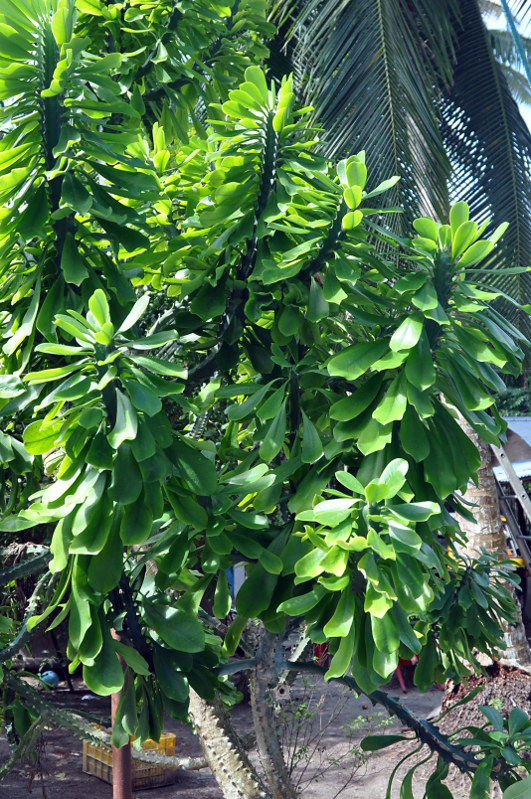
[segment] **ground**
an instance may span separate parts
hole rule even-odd
[[[321,680],[312,687],[298,682],[290,690],[289,699],[283,699],[279,722],[283,730],[288,754],[294,752],[298,766],[295,772],[296,779],[302,776],[301,795],[306,799],[333,799],[339,795],[344,799],[385,799],[389,775],[396,764],[412,747],[409,743],[400,742],[363,762],[358,747],[360,740],[369,733],[403,733],[401,725],[365,698],[345,694],[337,684],[325,685]],[[82,743],[58,727],[44,732],[38,768],[29,764],[18,766],[0,785],[0,799],[88,799],[112,799],[112,787],[95,777],[82,773]],[[135,799],[222,799],[222,795],[209,771],[206,767],[199,771],[179,773],[173,785],[134,792]],[[109,711],[109,701],[101,698],[82,699],[90,694],[77,682],[74,693],[62,688],[56,690],[55,701],[63,707],[76,707],[95,714],[106,715]],[[435,687],[426,693],[421,693],[412,687],[404,696],[398,686],[391,686],[392,695],[400,696],[409,708],[419,716],[426,717],[441,705],[442,693]],[[201,755],[199,744],[191,729],[168,718],[166,728],[176,734],[176,755]],[[235,723],[240,733],[250,732],[252,724],[248,705],[241,705],[234,710]],[[461,799],[468,795],[458,774],[450,783],[455,799]],[[430,773],[429,765],[418,768],[415,785],[420,788]],[[7,744],[4,736],[0,740],[0,762],[8,756]],[[398,772],[393,799],[399,796],[400,777],[411,766],[406,766]],[[312,729],[311,738],[305,738],[302,731]],[[320,779],[317,774],[322,767],[327,769]]]

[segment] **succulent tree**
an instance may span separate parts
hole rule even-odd
[[[480,464],[477,451],[460,429],[451,407],[457,408],[485,441],[497,443],[504,428],[492,395],[504,385],[499,373],[518,373],[524,337],[489,304],[497,295],[481,286],[482,265],[503,233],[470,220],[466,202],[453,205],[448,225],[423,217],[414,220],[414,238],[397,238],[382,226],[382,202],[399,178],[373,182],[362,152],[335,163],[323,157],[305,109],[297,109],[292,77],[272,86],[256,63],[264,50],[258,38],[269,30],[261,2],[239,3],[232,10],[213,3],[58,3],[12,0],[1,13],[0,49],[9,46],[9,63],[2,62],[2,213],[0,318],[3,340],[0,382],[4,500],[0,529],[7,535],[38,533],[50,555],[23,623],[3,621],[5,685],[12,706],[28,707],[9,672],[10,659],[35,628],[68,624],[68,657],[94,692],[104,695],[123,689],[113,734],[116,745],[160,734],[163,709],[181,719],[187,715],[189,686],[201,697],[235,696],[223,674],[248,618],[260,618],[269,634],[281,634],[292,617],[305,621],[312,642],[329,641],[332,659],[327,679],[353,672],[357,687],[373,696],[403,656],[420,655],[415,681],[423,689],[446,676],[461,677],[478,652],[495,653],[501,643],[498,619],[512,617],[513,606],[505,588],[488,577],[509,573],[487,555],[473,561],[458,554],[459,530],[451,511],[468,514],[456,495]],[[222,640],[212,629],[232,607],[225,569],[243,560],[248,575],[236,599],[237,615]],[[15,713],[20,734],[31,722],[31,712]],[[515,778],[509,762],[496,772],[508,783]]]

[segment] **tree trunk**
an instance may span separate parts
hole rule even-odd
[[[264,630],[255,658],[256,665],[251,678],[251,705],[258,749],[260,759],[268,786],[271,792],[272,799],[296,799],[297,794],[290,778],[284,759],[278,735],[270,689],[272,678],[279,670],[276,665],[280,637]]]
[[[270,691],[272,682],[277,683],[281,668],[279,657],[282,636],[274,635],[262,629],[255,654],[256,664],[251,674],[251,705],[259,756],[264,772],[264,782],[259,776],[250,761],[232,724],[231,718],[217,696],[211,703],[202,699],[190,688],[190,716],[204,752],[206,760],[222,792],[225,799],[297,799],[297,794],[292,784],[284,759],[277,731],[277,725]],[[249,645],[254,649],[253,642]]]
[[[211,701],[204,700],[190,687],[190,702],[189,713],[204,752],[206,760],[222,792],[225,799],[274,799],[263,784],[248,758],[234,729],[229,715],[218,695]]]
[[[464,495],[466,501],[473,503],[474,524],[459,516],[460,527],[466,535],[467,543],[462,550],[472,557],[480,556],[482,547],[489,553],[498,555],[500,559],[508,557],[506,539],[501,526],[500,510],[496,485],[493,472],[493,455],[489,445],[484,443],[477,434],[461,416],[460,418],[461,427],[477,448],[481,457],[481,465],[478,471],[478,482],[477,486],[470,482]],[[504,620],[500,621],[507,647],[501,660],[502,664],[518,667],[531,672],[531,654],[517,602],[517,622],[513,625],[509,625]]]

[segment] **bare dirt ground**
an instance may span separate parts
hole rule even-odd
[[[401,742],[367,758],[359,751],[359,742],[367,734],[406,733],[399,722],[388,717],[387,712],[378,706],[373,707],[366,697],[357,698],[350,693],[344,693],[339,685],[317,681],[313,688],[298,682],[291,688],[289,698],[282,700],[278,727],[282,729],[288,760],[293,754],[297,764],[294,774],[296,783],[300,778],[300,795],[306,799],[333,799],[339,795],[344,799],[385,799],[389,774],[401,758],[415,746]],[[55,727],[45,731],[42,737],[37,764],[19,764],[0,785],[0,799],[21,799],[26,796],[40,799],[112,799],[112,787],[95,777],[82,773],[82,742],[63,730]],[[209,770],[205,768],[199,771],[181,772],[173,785],[134,792],[135,799],[222,799],[222,795]],[[53,699],[62,707],[78,708],[101,716],[109,714],[109,701],[101,698],[81,701],[87,690],[77,684],[75,693],[59,687]],[[441,705],[442,693],[435,688],[423,694],[412,687],[405,696],[393,684],[389,690],[419,716],[426,717]],[[166,729],[176,734],[176,755],[201,755],[200,744],[189,726],[167,719]],[[241,734],[253,730],[249,705],[243,704],[233,710],[236,727]],[[418,767],[413,788],[421,788],[431,770],[430,764]],[[462,779],[458,776],[449,783],[456,799],[468,796],[467,792],[460,789]],[[0,762],[6,761],[9,751],[4,735],[0,739]],[[409,765],[399,770],[392,797],[399,797],[400,776],[408,771]],[[251,750],[251,758],[256,762],[256,754]]]

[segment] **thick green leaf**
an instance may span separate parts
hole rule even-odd
[[[346,161],[346,176],[349,187],[359,187],[363,189],[365,185],[367,177],[367,167],[357,156],[353,156]]]
[[[20,378],[16,375],[2,374],[0,377],[0,398],[5,399],[20,396],[26,389]]]
[[[92,207],[92,198],[87,190],[78,178],[70,172],[67,172],[63,178],[62,189],[62,201],[70,206],[76,213],[85,214]]]
[[[153,658],[156,675],[163,693],[169,698],[179,702],[184,702],[188,697],[188,684],[186,678],[177,667],[171,652],[160,646],[154,646]]]
[[[384,397],[373,412],[373,418],[382,425],[386,425],[390,423],[401,419],[406,409],[407,400],[406,387],[406,382],[403,374],[399,373],[392,381]]]
[[[270,389],[271,385],[269,382],[268,384],[256,390],[254,386],[250,398],[239,404],[231,406],[228,410],[227,415],[230,420],[239,421],[246,418],[252,414],[258,405],[265,397]],[[241,393],[245,393],[242,389]],[[219,397],[219,392],[217,392]]]
[[[89,581],[92,588],[103,595],[105,595],[118,585],[123,569],[123,546],[121,540],[112,527],[104,547],[99,553],[91,557],[88,570]]]
[[[303,411],[302,413],[303,423],[303,430],[301,456],[303,463],[312,463],[318,459],[323,454],[323,447],[317,429]]]
[[[361,482],[351,474],[348,472],[341,471],[335,473],[335,479],[341,484],[345,487],[350,490],[355,494],[364,495],[364,488]]]
[[[439,506],[433,502],[422,502],[398,505],[393,505],[387,506],[391,513],[401,519],[418,522],[426,521],[433,515],[440,512]]]
[[[421,420],[412,406],[408,405],[401,422],[399,433],[401,443],[405,451],[414,458],[416,462],[420,462],[428,456],[430,450],[428,434],[426,429]]]
[[[475,771],[470,790],[470,799],[489,799],[490,776],[494,762],[494,756],[491,755],[484,758]]]
[[[72,527],[74,535],[69,547],[71,552],[82,554],[98,554],[103,550],[111,530],[113,515],[112,503],[104,490],[105,480],[99,479],[95,484],[92,495],[86,502],[79,507],[73,520]]]
[[[400,636],[399,629],[392,611],[389,611],[382,616],[371,615],[371,626],[375,644],[378,650],[385,654],[390,654],[396,651],[400,644]]]
[[[526,777],[526,778],[514,783],[504,790],[503,799],[528,799],[531,794],[531,776]]]
[[[435,640],[430,636],[427,643],[423,647],[419,656],[419,661],[415,669],[414,676],[414,681],[416,686],[423,691],[427,690],[433,683],[435,676],[435,672],[438,662],[437,650]]]
[[[408,740],[407,736],[397,735],[371,735],[363,738],[360,744],[361,749],[364,751],[379,751],[379,750],[403,740]]]
[[[248,619],[248,618],[242,615],[237,615],[230,625],[225,636],[224,645],[224,650],[229,657],[234,655],[239,644],[240,639]]]
[[[357,441],[358,449],[365,455],[381,450],[391,441],[393,424],[389,423],[382,426],[376,419],[371,419],[361,433]]]
[[[103,642],[102,649],[94,660],[94,664],[90,666],[86,665],[83,666],[83,679],[89,690],[99,695],[105,696],[115,693],[121,689],[124,683],[124,675],[116,654],[114,643],[107,628],[103,628]]]
[[[355,500],[349,497],[320,501],[312,510],[304,511],[298,514],[297,519],[304,521],[316,521],[320,524],[331,526],[335,526],[341,523],[350,516]]]
[[[160,637],[166,644],[179,652],[195,653],[203,650],[205,643],[205,636],[203,628],[199,620],[193,616],[186,613],[179,608],[155,602],[143,597],[142,605],[146,622]]]
[[[43,454],[53,449],[58,441],[60,432],[64,424],[59,420],[45,421],[37,421],[32,423],[25,428],[23,435],[24,446],[29,453],[34,454]]]
[[[88,277],[89,273],[78,250],[76,242],[72,234],[67,233],[63,248],[61,260],[61,268],[65,281],[79,286]]]
[[[267,462],[271,461],[279,452],[283,445],[286,432],[286,401],[284,401],[278,413],[269,425],[259,450],[260,457]]]
[[[116,402],[116,420],[112,431],[108,434],[107,438],[112,448],[117,450],[124,441],[132,440],[136,437],[138,424],[138,418],[129,398],[122,392],[118,389],[115,390]]]
[[[356,639],[356,625],[353,620],[349,631],[345,636],[341,638],[338,648],[332,658],[329,668],[325,674],[325,680],[343,676],[348,670],[352,659],[354,647]]]
[[[9,25],[4,23],[0,23],[0,43],[1,51],[4,56],[14,60],[25,61],[28,55],[27,51],[26,42],[22,34]]]
[[[281,409],[285,394],[285,386],[282,386],[271,393],[257,410],[256,413],[258,417],[261,421],[267,421],[277,416]]]
[[[325,589],[317,584],[310,592],[289,598],[280,604],[277,609],[279,612],[283,612],[289,615],[295,616],[304,615],[319,603],[326,593]]]
[[[157,358],[138,355],[136,353],[130,356],[135,363],[149,371],[162,376],[172,377],[185,378],[187,373],[185,368],[178,364]]]
[[[452,205],[449,216],[452,235],[454,236],[462,224],[468,221],[469,217],[469,208],[467,202],[459,201]]]
[[[405,369],[405,374],[408,381],[421,391],[431,387],[434,383],[436,378],[436,374],[427,335],[425,331],[423,331],[416,346],[411,349],[407,358]]]
[[[136,734],[138,726],[138,720],[134,685],[132,679],[128,679],[125,683],[120,695],[118,705],[115,712],[111,740],[113,746],[119,748],[126,746],[130,746],[130,736]]]
[[[492,725],[494,729],[499,731],[503,731],[503,717],[499,711],[495,708],[491,706],[487,705],[481,705],[477,707],[483,713]]]
[[[204,508],[197,502],[196,498],[185,494],[179,494],[166,488],[166,494],[176,516],[180,520],[195,527],[198,530],[204,530],[208,523],[208,516]]]
[[[182,478],[192,492],[202,496],[210,496],[215,492],[217,484],[217,474],[213,462],[204,456],[201,452],[185,443],[183,439],[176,439],[173,444],[171,449],[173,460],[179,471]]]
[[[328,316],[329,310],[329,304],[323,295],[323,291],[320,285],[312,278],[310,285],[309,297],[307,314],[307,318],[312,322],[317,322]]]
[[[125,546],[140,544],[148,538],[151,532],[153,524],[153,514],[151,509],[146,502],[143,496],[140,501],[129,503],[124,509],[120,529],[120,536]],[[121,504],[125,504],[122,499]]]
[[[109,314],[109,307],[107,298],[104,291],[99,288],[89,299],[89,307],[90,311],[101,327],[106,323],[110,321]]]
[[[277,575],[281,573],[283,569],[283,563],[280,557],[268,549],[263,549],[259,556],[260,563],[269,573]]]
[[[463,253],[465,249],[473,243],[477,237],[478,231],[478,226],[476,222],[472,221],[464,221],[457,229],[452,231],[452,258],[457,258]]]
[[[438,232],[436,223],[432,219],[425,217],[421,217],[413,220],[413,226],[415,229],[422,237],[430,239],[436,243],[438,239]]]
[[[391,350],[396,351],[407,349],[411,349],[416,345],[419,340],[423,330],[423,318],[417,314],[407,316],[404,320],[393,334],[389,344]]]
[[[253,567],[239,591],[236,598],[236,609],[239,614],[248,618],[256,617],[269,607],[274,591],[278,581],[278,576],[268,573],[259,563]]]
[[[125,379],[121,380],[128,393],[134,407],[139,411],[143,411],[151,416],[156,415],[162,408],[162,403],[157,395],[139,383]]]
[[[214,595],[213,609],[213,613],[217,618],[224,619],[228,614],[230,610],[232,602],[228,585],[227,576],[225,571],[221,570],[218,575],[216,587]]]
[[[471,245],[464,253],[459,260],[459,266],[463,268],[472,266],[478,263],[482,260],[493,250],[494,246],[493,242],[485,240],[480,240]]]
[[[118,329],[118,332],[122,333],[128,330],[136,324],[146,311],[150,301],[150,296],[146,293],[136,301],[133,307],[121,324]]]
[[[71,591],[72,600],[70,604],[70,610],[68,630],[69,640],[76,651],[79,646],[80,646],[87,631],[90,627],[92,623],[91,609],[89,604],[84,597],[78,592],[77,582],[73,579]]]
[[[341,592],[337,605],[333,614],[329,621],[324,625],[323,630],[327,637],[344,637],[348,635],[353,623],[355,611],[355,601],[354,594],[347,589]]]
[[[414,796],[412,788],[412,782],[415,771],[415,766],[408,771],[401,784],[400,789],[400,799],[414,799]]]
[[[131,448],[128,444],[124,442],[120,446],[116,454],[113,465],[112,476],[112,481],[110,486],[109,493],[112,499],[119,504],[126,505],[136,502],[142,489],[142,477],[138,466],[133,456]]]
[[[378,360],[388,349],[388,341],[379,340],[372,342],[361,342],[348,347],[332,357],[327,366],[328,371],[330,375],[335,376],[344,377],[350,380],[355,380],[366,372],[374,362]]]
[[[379,392],[382,385],[382,380],[380,375],[374,375],[348,396],[341,399],[334,403],[330,408],[330,418],[340,421],[348,421],[355,418],[367,408],[368,408]]]
[[[116,652],[135,673],[145,676],[149,676],[150,672],[148,664],[141,654],[135,649],[120,642],[115,640],[114,645]]]

